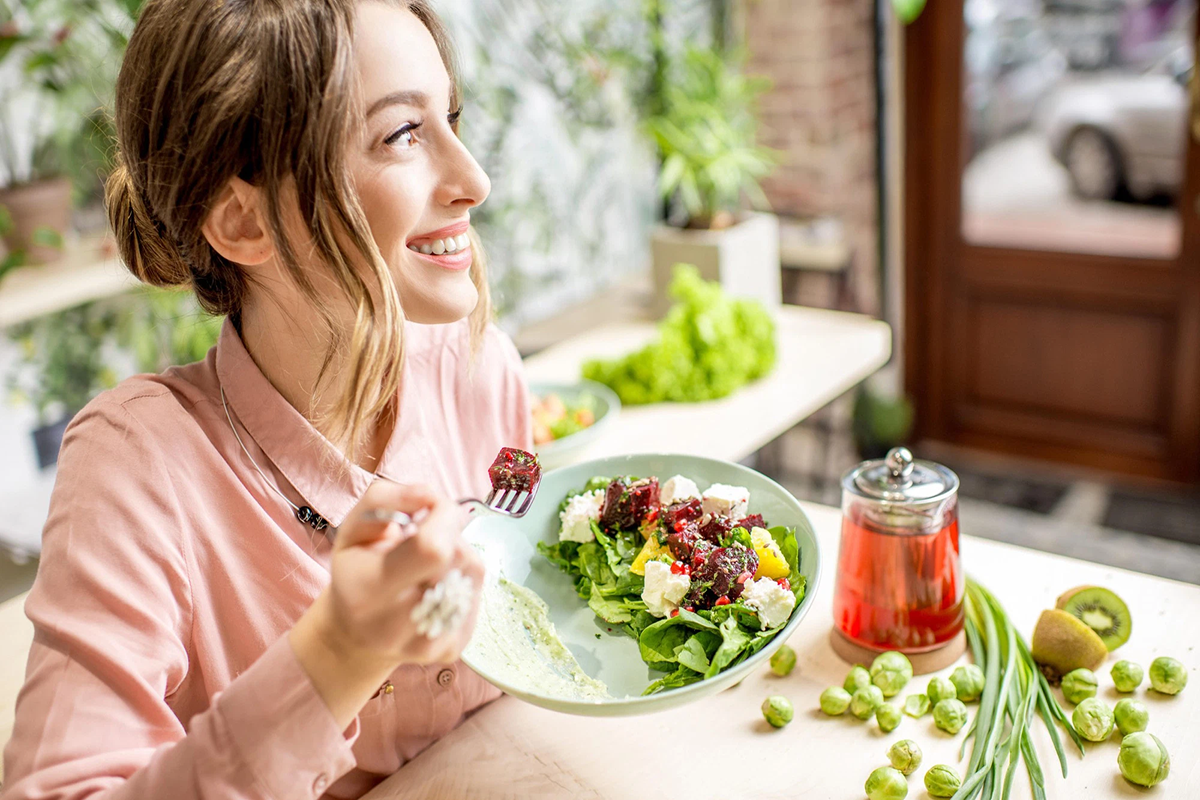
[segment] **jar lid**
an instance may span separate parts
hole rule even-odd
[[[954,494],[959,487],[959,480],[953,471],[942,465],[934,462],[914,460],[912,453],[906,447],[897,447],[890,450],[884,459],[863,462],[849,471],[843,478],[843,488],[867,499],[889,503],[907,503],[922,504],[940,501]]]

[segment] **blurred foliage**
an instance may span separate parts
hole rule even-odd
[[[757,144],[757,99],[769,86],[768,80],[745,76],[737,66],[744,60],[736,53],[722,53],[715,49],[689,46],[664,87],[663,112],[648,119],[645,126],[657,145],[663,161],[658,180],[660,195],[666,200],[681,205],[692,225],[705,227],[722,212],[737,214],[746,198],[763,207],[769,204],[757,181],[769,173],[778,160],[776,152]]]
[[[40,425],[50,424],[77,412],[99,391],[116,385],[117,377],[106,357],[106,351],[111,347],[119,321],[119,312],[111,301],[96,301],[11,327],[7,334],[20,348],[22,360],[6,378],[11,400],[18,404],[31,404],[36,411]]]
[[[97,196],[100,183],[98,176],[108,170],[112,137],[109,111],[120,62],[142,0],[0,0],[0,161],[7,183],[21,183],[64,174],[72,179],[77,195],[88,199]]]
[[[890,448],[906,443],[913,430],[914,412],[912,404],[907,397],[884,394],[863,383],[856,393],[852,416],[852,429],[857,449],[863,459],[882,458]]]
[[[905,24],[909,24],[916,20],[923,10],[926,4],[926,0],[892,0],[892,5],[899,19]]]
[[[203,313],[191,292],[147,288],[124,296],[89,303],[12,326],[7,336],[19,346],[21,359],[6,379],[12,403],[32,405],[41,424],[48,424],[78,411],[100,391],[115,386],[120,377],[118,364],[131,356],[138,371],[159,373],[170,366],[200,360],[216,342],[223,319]]]
[[[173,365],[186,364],[203,359],[208,351],[217,341],[224,318],[209,315],[203,311],[190,291],[147,288],[134,295],[121,314],[117,334],[117,343],[133,352],[137,369],[142,372],[158,373]]]
[[[63,247],[63,237],[61,233],[48,226],[42,225],[35,228],[31,234],[32,244],[58,249]],[[2,282],[7,273],[18,267],[25,265],[28,261],[27,253],[22,249],[15,249],[7,252],[0,260],[0,282]],[[12,231],[14,224],[11,213],[6,206],[0,203],[0,239]]]

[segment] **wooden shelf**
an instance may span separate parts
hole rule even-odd
[[[53,263],[21,267],[0,280],[0,329],[87,302],[124,293],[139,284],[120,262],[113,249],[111,241],[102,237],[91,237],[68,245],[62,259]]]

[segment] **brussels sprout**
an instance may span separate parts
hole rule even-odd
[[[1114,724],[1114,718],[1113,711],[1102,701],[1094,697],[1083,698],[1072,713],[1072,725],[1081,736],[1089,741],[1098,742],[1103,741],[1111,735]]]
[[[932,704],[929,697],[924,694],[908,695],[905,701],[904,712],[915,718],[918,718],[929,712]]]
[[[950,680],[955,687],[957,699],[963,702],[970,702],[978,699],[982,693],[985,685],[985,676],[983,670],[977,665],[971,664],[958,667],[951,673]]]
[[[876,709],[885,701],[882,691],[878,687],[871,685],[859,690],[852,695],[850,706],[850,712],[856,717],[862,720],[867,720],[874,714]]]
[[[875,658],[870,668],[870,673],[873,684],[881,689],[885,697],[891,697],[899,693],[912,677],[913,673],[912,665],[908,658],[898,651],[889,651],[881,654]]]
[[[1159,657],[1152,662],[1149,671],[1149,679],[1152,687],[1160,693],[1172,695],[1178,694],[1186,685],[1188,678],[1187,670],[1178,660],[1167,657]]]
[[[780,728],[791,722],[794,716],[794,709],[790,701],[785,697],[776,695],[768,697],[762,704],[762,713],[767,722],[776,728]]]
[[[1098,683],[1096,676],[1091,670],[1084,668],[1078,668],[1063,676],[1061,686],[1065,699],[1074,704],[1078,704],[1087,698],[1094,697],[1097,691]]]
[[[852,696],[841,687],[829,687],[820,695],[820,707],[823,712],[830,716],[838,716],[844,714],[850,705]]]
[[[871,676],[867,669],[860,665],[856,665],[849,671],[843,685],[846,692],[852,695],[860,689],[872,685]]]
[[[1119,701],[1113,710],[1114,721],[1123,737],[1135,732],[1144,731],[1148,725],[1148,710],[1144,704],[1131,698],[1126,698]]]
[[[906,776],[911,775],[920,765],[923,754],[917,743],[909,738],[895,743],[887,750],[887,756],[892,766]]]
[[[891,732],[900,724],[902,717],[902,712],[899,706],[886,702],[879,705],[876,709],[875,713],[876,719],[880,729],[885,733]]]
[[[936,727],[952,735],[957,733],[966,724],[967,710],[962,701],[955,699],[941,700],[933,709],[933,717]]]
[[[1144,675],[1143,668],[1136,663],[1126,660],[1122,660],[1113,665],[1110,673],[1116,688],[1119,692],[1128,693],[1133,692],[1142,682]]]
[[[957,699],[957,691],[955,686],[949,678],[941,677],[935,677],[930,679],[928,684],[926,693],[932,705],[935,705],[943,699]]]
[[[952,797],[957,792],[961,785],[961,779],[955,770],[948,765],[940,764],[933,767],[925,773],[924,781],[927,791],[932,797],[947,798]]]
[[[781,677],[789,675],[792,671],[796,663],[796,655],[793,649],[785,644],[778,649],[771,657],[769,663],[771,671],[775,674]]]
[[[869,800],[903,800],[908,794],[908,784],[903,774],[891,767],[880,767],[871,773],[865,784],[865,791]]]
[[[1123,776],[1130,782],[1142,786],[1151,787],[1168,777],[1170,767],[1169,755],[1165,747],[1157,737],[1146,732],[1136,732],[1125,736],[1122,740],[1118,757],[1118,765]]]

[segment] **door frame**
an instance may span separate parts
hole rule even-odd
[[[915,436],[969,447],[1081,464],[1113,472],[1190,483],[1200,480],[1200,233],[1198,197],[1200,186],[1200,150],[1189,131],[1184,181],[1178,201],[1182,238],[1179,256],[1173,260],[1154,260],[1117,256],[1098,256],[967,244],[962,237],[961,186],[967,148],[962,99],[964,23],[962,2],[943,1],[929,4],[922,15],[906,29],[904,47],[904,144],[905,384],[917,410]],[[988,436],[985,420],[963,420],[961,398],[947,398],[945,387],[963,385],[962,361],[949,359],[949,350],[966,335],[964,312],[950,302],[976,291],[1020,301],[1067,302],[1074,309],[1125,309],[1170,319],[1169,384],[1160,410],[1162,430],[1137,435],[1110,448],[1098,440],[1089,452],[1035,435],[1015,445],[1009,436]],[[989,268],[1004,263],[1004,272]]]

